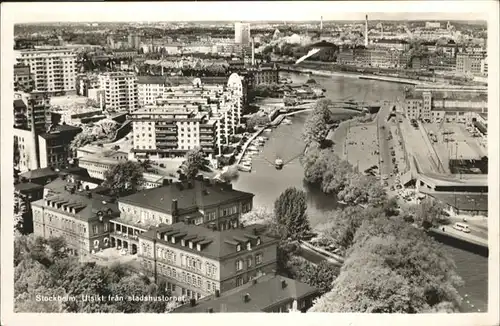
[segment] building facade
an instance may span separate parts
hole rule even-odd
[[[484,59],[484,54],[479,54],[459,53],[456,57],[456,71],[463,74],[470,75],[481,75],[482,60]]]
[[[197,299],[216,293],[222,293],[243,285],[264,274],[275,273],[277,266],[277,248],[278,240],[264,236],[256,227],[239,228],[222,231],[214,230],[206,227],[189,225],[181,222],[153,229],[139,235],[139,256],[142,267],[157,279],[166,281],[168,290],[175,296],[182,296]]]
[[[236,24],[235,22],[235,39],[234,39],[236,44],[248,45],[250,43],[251,39],[251,35],[250,24],[246,23],[237,22]]]
[[[109,197],[97,194],[90,191],[86,191],[80,192],[77,185],[68,180],[66,191],[55,193],[48,192],[43,199],[36,201],[32,203],[34,234],[45,238],[60,236],[64,238],[71,251],[75,254],[81,255],[99,251],[110,247],[109,237],[109,220],[117,216],[118,214],[117,204]]]
[[[18,62],[24,65],[28,65],[33,76],[35,89],[39,91],[57,94],[62,94],[75,91],[76,72],[76,62],[77,54],[70,49],[66,49],[54,48],[55,49],[31,50],[25,50],[17,51],[15,55]]]
[[[20,64],[16,64],[14,67],[14,91],[22,91],[29,92],[34,90],[35,86],[33,75],[30,69],[29,65]]]
[[[68,125],[58,125],[56,126],[50,126],[45,133],[38,135],[38,143],[40,162],[40,168],[50,167],[58,168],[69,165],[69,159],[73,157],[70,148],[70,144],[77,134],[81,132],[81,128]]]
[[[138,107],[138,98],[137,79],[134,74],[121,72],[112,72],[110,73],[106,73],[99,76],[100,82],[100,86],[104,91],[104,101],[106,110],[111,111],[126,111],[130,112],[134,110]]]

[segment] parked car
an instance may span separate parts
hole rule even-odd
[[[457,222],[453,227],[455,229],[459,231],[461,231],[465,233],[470,233],[470,230],[468,225],[466,224]]]

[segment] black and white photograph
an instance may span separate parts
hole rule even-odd
[[[409,315],[453,316],[467,325],[498,325],[498,2],[380,2],[387,11],[374,2],[254,2],[2,3],[2,231],[2,324],[9,325],[19,316],[59,314],[121,314],[155,316],[167,323],[192,313],[294,313],[305,322],[316,313],[380,315],[390,314]],[[245,322],[246,315],[233,315],[233,322]],[[330,324],[329,315],[319,314]]]

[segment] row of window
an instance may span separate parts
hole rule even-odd
[[[243,270],[244,266],[244,260],[242,259],[240,259],[235,262],[236,267],[236,271],[240,271]],[[255,255],[255,265],[257,266],[261,264],[262,264],[263,257],[262,253],[259,253]],[[253,258],[254,257],[250,256],[246,258],[247,269],[249,269],[253,267]]]

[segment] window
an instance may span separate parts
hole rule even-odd
[[[257,265],[261,264],[262,262],[262,253],[260,253],[255,256],[256,264]]]
[[[104,232],[107,232],[108,230],[108,223],[104,223]]]
[[[237,244],[236,249],[237,252],[241,251],[241,244]]]
[[[239,271],[243,269],[243,261],[241,260],[237,260],[236,263],[236,270]]]
[[[247,259],[247,268],[251,268],[252,266],[252,261],[253,261],[251,256],[250,255]]]
[[[243,279],[242,277],[237,277],[236,280],[236,286],[242,286],[244,284]]]
[[[247,242],[247,246],[246,244],[247,250],[251,250],[251,242],[249,242],[251,241]]]
[[[260,245],[261,243],[261,238],[259,238],[261,237],[257,238],[257,243],[255,244]]]
[[[95,225],[92,227],[93,233],[94,234],[98,234],[98,227],[99,226]]]

